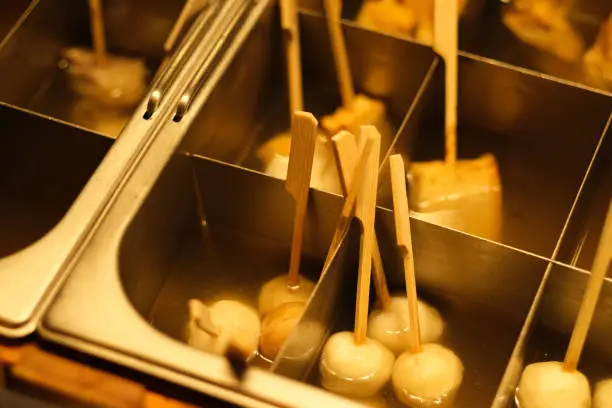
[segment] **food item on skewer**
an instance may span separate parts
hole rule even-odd
[[[260,314],[264,318],[278,308],[288,303],[306,303],[315,287],[315,283],[299,275],[301,256],[304,224],[306,215],[310,182],[317,134],[318,123],[312,114],[304,112],[295,112],[292,121],[292,137],[289,163],[285,186],[286,190],[291,194],[296,204],[295,211],[289,270],[288,274],[274,278],[263,286],[260,292],[258,300],[258,306]],[[286,332],[290,331],[286,324],[273,326]],[[290,321],[295,325],[299,321],[299,317],[294,316]],[[268,330],[266,336],[273,336]],[[287,335],[282,332],[282,336],[286,339]],[[270,347],[270,352],[277,347]]]
[[[585,54],[583,62],[585,71],[590,81],[596,86],[608,89],[612,89],[612,12],[607,20],[603,22],[596,40],[592,47]]]
[[[272,279],[263,286],[260,292],[258,300],[258,309],[263,318],[280,306],[286,303],[306,303],[314,289],[316,283],[298,274],[297,283],[292,287],[288,287],[287,280],[287,276],[283,275]]]
[[[588,380],[577,368],[599,296],[609,266],[612,261],[612,202],[610,202],[602,233],[595,256],[592,269],[566,353],[564,362],[541,362],[528,365],[523,372],[516,393],[516,398],[521,408],[589,408],[591,404],[591,394]]]
[[[90,0],[91,24],[94,49],[75,47],[62,50],[62,56],[71,88],[78,96],[70,114],[71,120],[77,123],[113,137],[117,136],[131,115],[133,110],[147,93],[148,72],[143,60],[132,58],[107,55],[104,34],[104,24],[99,0]]]
[[[515,36],[521,41],[548,53],[552,54],[565,61],[576,62],[581,58],[584,51],[584,41],[568,20],[567,7],[555,0],[516,0],[503,12],[502,21]]]
[[[376,309],[369,315],[368,332],[368,336],[380,342],[384,345],[397,356],[412,347],[411,340],[411,321],[408,306],[408,302],[405,296],[393,296],[391,299],[391,305],[385,309]],[[439,312],[434,308],[421,300],[418,300],[418,311],[420,323],[420,329],[421,341],[424,343],[436,342],[442,336],[444,329],[444,322]]]
[[[341,8],[341,0],[325,0],[326,17],[339,86],[342,105],[333,113],[322,118],[321,123],[322,128],[331,136],[342,130],[346,130],[356,135],[360,135],[360,125],[370,125],[375,127],[381,135],[383,145],[388,146],[394,137],[394,133],[386,115],[386,108],[383,102],[371,98],[362,94],[356,95],[353,83],[346,46],[340,22]]]
[[[362,129],[363,148],[368,155],[364,170],[363,182],[354,179],[349,188],[349,197],[358,191],[355,215],[362,223],[354,332],[337,332],[328,339],[324,347],[319,364],[319,370],[323,387],[333,392],[352,398],[365,398],[375,396],[387,382],[390,377],[394,358],[393,354],[377,341],[366,337],[373,246],[375,237],[374,224],[380,142],[380,136],[374,127],[365,125]]]
[[[189,321],[187,327],[188,344],[204,351],[223,355],[230,341],[241,350],[242,354],[246,356],[253,356],[257,351],[260,334],[260,317],[254,309],[235,300],[223,300],[216,302],[209,307],[197,299],[191,299],[188,304],[189,312]]]
[[[457,3],[440,0],[436,0],[435,49],[445,60],[445,145],[446,154],[444,162],[440,161],[413,163],[407,176],[410,183],[410,201],[414,216],[432,223],[442,225],[493,240],[499,240],[501,234],[502,212],[501,183],[496,158],[490,154],[485,154],[478,158],[470,160],[457,160],[457,96],[458,84],[457,35],[457,10],[451,7]]]
[[[410,193],[410,201],[414,207],[413,217],[436,224],[442,225],[475,235],[493,240],[500,240],[502,224],[502,188],[496,158],[490,154],[485,154],[475,159],[463,160],[456,162],[452,170],[444,161],[420,162],[412,163],[408,179],[411,186]]]
[[[299,29],[296,0],[282,0],[280,4],[281,14],[281,25],[285,34],[283,37],[286,61],[289,96],[289,101],[291,116],[295,112],[303,110],[303,97]],[[319,135],[316,140],[311,181],[311,187],[321,190],[339,194],[341,192],[333,152],[325,135]],[[281,132],[270,139],[259,148],[256,155],[262,163],[265,174],[285,180],[289,163],[289,156],[291,141],[291,132]]]
[[[463,366],[460,359],[450,350],[438,344],[423,344],[421,351],[416,353],[409,351],[405,352],[398,357],[393,368],[392,379],[394,393],[398,400],[411,407],[418,408],[434,408],[451,407],[457,391],[461,384],[463,377]]]
[[[426,45],[431,45],[433,41],[433,12],[434,4],[433,0],[366,0],[359,11],[356,22],[364,27],[392,34],[404,36],[414,39]],[[458,0],[460,15],[466,10],[467,0]]]
[[[293,331],[303,314],[305,309],[305,303],[297,302],[285,303],[274,309],[266,315],[262,322],[262,326],[260,340],[260,351],[263,356],[270,360],[274,360],[287,339]]]
[[[579,408],[587,408],[591,406],[590,386],[586,377],[577,370],[567,370],[561,362],[548,361],[528,365],[523,372],[517,391],[517,399],[521,408],[542,408],[551,407],[562,408],[566,407]]]
[[[316,141],[311,180],[310,185],[312,188],[337,194],[342,192],[336,164],[336,160],[328,138],[325,135],[319,134]],[[265,174],[281,179],[285,179],[289,163],[289,155],[291,140],[290,134],[284,133],[274,137],[267,142],[258,150],[257,155],[265,167]]]
[[[420,408],[448,407],[452,406],[455,395],[463,380],[463,364],[453,351],[437,344],[422,344],[420,324],[414,267],[414,260],[405,177],[404,165],[401,155],[395,154],[389,160],[392,187],[395,224],[398,245],[402,253],[406,285],[407,303],[411,323],[410,338],[406,341],[410,348],[398,357],[394,365],[391,379],[393,386],[394,393],[398,400],[411,407]]]
[[[393,354],[377,341],[369,338],[365,339],[363,343],[355,344],[353,332],[338,332],[329,337],[323,349],[320,365],[321,380],[323,387],[335,393],[349,397],[364,398],[376,395],[389,380],[394,360]]]
[[[607,408],[612,406],[612,379],[608,379],[600,381],[596,384],[595,389],[593,396],[593,408]]]

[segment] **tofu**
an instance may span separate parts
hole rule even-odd
[[[408,179],[410,187],[409,192],[409,198],[413,217],[448,227],[491,240],[500,240],[502,227],[502,188],[496,158],[490,154],[484,154],[478,158],[469,160],[457,160],[454,173],[443,161],[419,162],[412,163]]]

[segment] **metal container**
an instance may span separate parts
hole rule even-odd
[[[351,228],[313,293],[301,322],[272,367],[250,367],[241,379],[235,377],[226,359],[191,348],[184,342],[188,300],[196,296],[208,302],[231,296],[253,305],[259,287],[268,279],[286,271],[291,238],[293,203],[282,182],[232,163],[244,164],[258,138],[255,126],[260,117],[249,101],[262,100],[265,109],[274,96],[266,96],[265,87],[251,80],[264,77],[266,59],[251,59],[268,43],[275,15],[270,3],[261,2],[253,9],[229,38],[230,43],[212,71],[182,76],[174,92],[176,105],[159,111],[159,127],[126,176],[124,184],[69,267],[70,276],[39,326],[39,333],[46,339],[182,385],[236,404],[248,406],[350,406],[352,402],[317,389],[316,367],[321,346],[331,332],[349,327],[353,311],[358,228]],[[413,221],[417,275],[421,295],[439,308],[448,321],[445,343],[456,350],[466,365],[466,379],[457,400],[458,406],[485,407],[491,404],[549,261],[513,248],[419,221]],[[339,196],[312,190],[305,237],[303,272],[314,278],[318,276],[342,202]],[[424,82],[412,87],[417,103],[411,105],[394,146],[406,136],[435,120],[434,111],[426,104],[436,100],[438,61],[418,65]],[[461,118],[481,118],[483,125],[498,129],[513,129],[522,142],[556,126],[547,121],[528,133],[523,124],[535,114],[501,120],[496,106],[489,101],[469,104]],[[391,211],[378,207],[377,228],[390,286],[395,291],[402,291],[402,268],[394,240],[393,219]],[[478,65],[468,77],[470,87],[500,77],[503,85],[505,67],[465,58],[468,64]],[[303,12],[301,20],[305,38],[315,38],[325,32],[323,19]],[[530,76],[526,81],[537,90],[558,86]],[[313,65],[333,79],[331,61]],[[533,105],[548,97],[544,91],[525,100]],[[591,124],[593,145],[600,135],[599,124]],[[595,119],[603,109],[596,103],[588,106]],[[377,34],[377,45],[395,42]],[[198,64],[202,52],[197,52],[189,63]],[[356,29],[346,27],[347,34],[363,35]],[[563,87],[558,96],[575,95]],[[581,145],[569,138],[568,146]],[[190,64],[183,72],[195,72]],[[510,70],[509,76],[523,75]]]
[[[531,72],[462,52],[459,62],[458,159],[475,157],[490,151],[497,158],[502,185],[503,206],[502,243],[546,257],[551,257],[600,140],[612,108],[612,98],[555,80],[549,80]],[[441,160],[444,156],[443,115],[444,92],[443,65],[439,64],[416,103],[412,115],[396,140],[390,153],[398,152],[411,161]],[[391,209],[388,176],[383,172],[381,176],[381,199],[384,206]]]
[[[19,108],[3,103],[0,109],[5,131],[1,142],[0,211],[0,336],[21,337],[32,332],[45,307],[65,277],[65,269],[92,227],[110,202],[116,189],[121,185],[122,177],[134,162],[134,157],[146,144],[156,124],[155,117],[150,120],[141,119],[150,103],[144,99],[125,129],[125,134],[115,144],[108,138],[22,108],[38,109],[37,100],[46,99],[50,103],[55,94],[47,93],[49,84],[59,76],[56,64],[60,47],[87,36],[76,28],[87,26],[87,11],[85,3],[75,1],[73,8],[65,1],[41,0],[28,9],[29,14],[3,43],[0,52],[0,70],[2,79],[0,99],[16,104]],[[171,62],[162,72],[161,79],[177,69]],[[191,44],[185,39],[172,62]],[[193,27],[199,33],[205,33],[207,26],[202,24]],[[163,111],[169,101],[167,97],[158,108]],[[171,95],[173,87],[167,86],[162,89]]]

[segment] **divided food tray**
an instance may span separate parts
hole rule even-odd
[[[16,285],[32,267],[4,266],[19,252],[19,262],[40,262],[50,285],[20,292],[30,294],[38,317],[58,289],[38,329],[43,338],[244,406],[351,406],[356,403],[321,390],[317,376],[319,352],[326,338],[335,331],[351,329],[358,253],[358,226],[352,225],[326,272],[321,269],[342,203],[340,196],[312,189],[306,224],[302,273],[319,281],[295,330],[274,362],[260,361],[238,380],[224,359],[186,345],[187,301],[196,297],[208,303],[227,296],[255,306],[257,291],[265,281],[284,272],[288,264],[294,208],[281,180],[264,175],[254,152],[272,135],[289,127],[279,14],[271,1],[260,1],[227,37],[225,49],[209,62],[215,70],[199,69],[207,43],[194,48],[170,86],[168,97],[150,120],[142,119],[148,101],[142,102],[117,141],[70,124],[60,111],[30,103],[50,77],[57,74],[57,46],[18,73],[16,61],[24,54],[8,40],[0,51],[0,72],[18,76],[9,84],[0,84],[0,114],[12,130],[0,145],[0,187],[4,193],[0,206],[2,225],[11,225],[0,241],[0,281],[14,270],[22,271]],[[470,158],[491,151],[498,159],[503,189],[503,233],[499,243],[412,218],[419,295],[439,309],[447,323],[442,342],[457,352],[465,366],[465,377],[455,407],[510,407],[522,365],[560,354],[567,341],[586,282],[605,209],[611,197],[612,96],[477,54],[462,52],[459,63],[459,158]],[[395,136],[383,143],[376,227],[390,287],[394,293],[403,289],[401,262],[396,246],[386,158],[400,152],[407,162],[443,158],[443,62],[426,46],[343,23],[357,90],[385,101]],[[325,20],[318,12],[300,11],[305,108],[319,116],[331,112],[339,102]],[[604,368],[612,353],[608,344],[612,282],[606,280],[581,367],[592,381],[609,374]],[[123,35],[117,29],[117,50],[139,52],[159,62],[162,55]],[[36,7],[13,34],[37,43],[27,27],[53,30],[37,21]],[[174,105],[187,90],[195,90],[186,111],[177,117]],[[27,255],[48,242],[62,249]],[[37,7],[61,4],[60,0],[40,0]],[[82,26],[86,7],[72,18]],[[4,330],[2,335],[21,335],[28,331]],[[29,328],[38,320],[27,315]]]

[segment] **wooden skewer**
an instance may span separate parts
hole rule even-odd
[[[406,179],[404,165],[402,157],[398,154],[393,154],[389,159],[391,177],[393,201],[397,242],[402,252],[407,296],[409,309],[411,343],[413,346],[413,352],[418,353],[422,351],[418,310],[418,300],[416,288],[416,283],[410,223],[408,201],[406,191]]]
[[[457,117],[458,95],[458,59],[457,55],[458,41],[458,4],[457,0],[435,0],[434,19],[434,50],[444,59],[445,65],[445,148],[446,150],[445,161],[448,166],[454,166],[457,158]]]
[[[285,188],[294,198],[296,205],[288,281],[289,286],[296,286],[299,282],[299,274],[304,224],[307,208],[309,190],[317,132],[318,122],[312,114],[299,111],[294,113],[292,123],[292,139]]]
[[[361,126],[362,138],[374,137],[374,148],[370,150],[369,158],[366,166],[364,179],[361,184],[356,203],[355,215],[360,221],[362,226],[359,265],[354,334],[354,340],[357,345],[363,344],[366,339],[367,327],[372,260],[372,251],[375,234],[375,218],[378,172],[381,136],[374,126]]]
[[[355,204],[362,180],[364,176],[370,152],[374,143],[374,138],[366,138],[360,152],[357,162],[352,169],[352,181],[345,196],[344,203],[341,212],[324,265],[324,271],[331,261],[332,256],[336,249],[340,244],[343,233],[348,227],[353,214]],[[343,143],[344,138],[355,138],[349,131],[342,131],[332,139],[335,142]]]
[[[612,260],[612,203],[611,201],[607,214],[602,233],[595,256],[591,273],[572,334],[565,357],[564,364],[564,368],[569,371],[574,371],[577,367],[578,363],[587,335],[603,283],[608,269]]]
[[[355,95],[352,76],[350,69],[348,56],[345,42],[340,22],[341,18],[342,0],[324,0],[324,4],[326,13],[326,18],[331,42],[336,71],[340,88],[340,92],[343,106],[349,106]]]
[[[288,75],[289,100],[291,116],[294,112],[303,110],[303,100],[302,79],[301,62],[300,41],[298,17],[297,6],[297,0],[280,0],[281,24],[284,35],[284,42]]]
[[[335,149],[345,197],[348,196],[348,186],[353,184],[353,174],[356,172],[358,147],[354,135],[346,131],[342,131],[335,135],[332,139]],[[378,299],[381,309],[387,309],[391,304],[391,300],[386,279],[378,242],[376,235],[374,238],[373,253],[374,281]]]
[[[166,52],[170,52],[174,46],[186,23],[196,14],[201,11],[208,2],[208,0],[187,0],[184,5],[164,44],[164,49]]]
[[[101,0],[89,0],[91,33],[92,37],[94,50],[97,64],[101,65],[106,63],[107,59],[107,55],[105,33],[104,21],[101,4]]]

